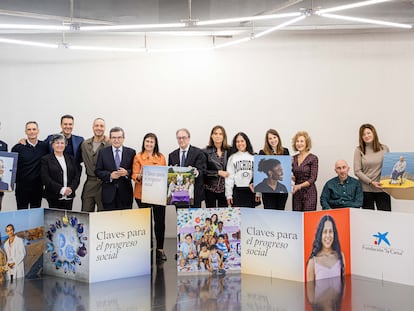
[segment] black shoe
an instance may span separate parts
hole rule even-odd
[[[166,257],[165,252],[157,249],[156,252],[156,256],[157,260],[166,261],[167,261],[167,255]]]

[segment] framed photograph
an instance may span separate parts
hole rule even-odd
[[[13,191],[14,189],[17,169],[18,153],[12,152],[0,152],[0,191]]]

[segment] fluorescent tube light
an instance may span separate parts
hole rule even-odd
[[[253,38],[258,38],[263,36],[280,29],[297,22],[306,18],[306,16],[304,15],[302,15],[298,17],[281,24],[261,32],[254,35]]]
[[[246,17],[229,18],[225,19],[209,20],[196,22],[196,26],[201,26],[212,25],[229,23],[242,22],[251,21],[264,20],[281,18],[292,17],[300,16],[302,14],[299,12],[295,12],[293,13],[278,14],[266,15],[262,15]]]
[[[166,28],[179,28],[184,27],[187,25],[184,23],[170,23],[168,24],[152,24],[130,25],[124,25],[102,26],[82,26],[80,27],[80,31],[99,31],[106,30],[104,31],[123,30],[128,30],[145,29]]]
[[[246,37],[244,38],[220,44],[214,46],[213,49],[217,49],[227,47],[233,45],[240,44],[251,40],[253,38],[249,37]]]
[[[70,30],[70,26],[56,25],[37,25],[19,24],[0,24],[0,29],[9,29],[28,30],[57,30],[59,31]]]
[[[5,43],[19,45],[32,46],[36,47],[53,48],[57,48],[59,47],[58,44],[50,44],[38,42],[21,40],[10,39],[4,38],[0,38],[0,43]]]
[[[185,52],[204,52],[214,49],[212,48],[157,48],[155,49],[148,49],[147,52],[150,53],[166,53]]]
[[[321,16],[336,19],[351,21],[365,23],[374,24],[378,25],[395,27],[400,28],[411,29],[413,25],[383,21],[356,17],[346,16],[331,14],[321,14]]]
[[[74,50],[93,51],[98,51],[117,52],[147,52],[146,48],[132,48],[114,47],[86,46],[68,45],[67,48],[70,49]]]
[[[322,9],[317,11],[316,14],[322,14],[327,13],[340,11],[354,8],[371,5],[380,3],[392,1],[390,0],[371,0],[367,1],[357,2],[356,3],[345,5],[334,7],[326,9]]]

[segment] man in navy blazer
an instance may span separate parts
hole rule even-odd
[[[185,167],[190,166],[196,168],[196,172],[194,190],[194,203],[192,207],[201,207],[201,203],[204,199],[204,186],[202,173],[206,170],[206,159],[205,155],[202,150],[194,146],[190,145],[190,133],[187,129],[183,128],[176,131],[176,137],[178,142],[179,148],[170,153],[168,159],[168,165],[171,166],[176,166],[174,165]]]
[[[65,137],[67,142],[64,152],[65,154],[69,154],[73,156],[80,169],[81,169],[80,163],[82,162],[81,151],[81,145],[84,140],[84,138],[80,136],[74,135],[72,134],[74,123],[74,116],[66,114],[61,117],[61,125],[62,133]],[[52,152],[52,148],[50,144],[51,139],[55,135],[49,135],[45,140],[49,145],[49,151]]]
[[[136,153],[134,149],[123,146],[124,139],[125,137],[123,129],[119,127],[115,127],[110,130],[110,138],[112,145],[101,149],[98,155],[95,172],[96,176],[103,181],[102,188],[102,201],[104,210],[112,210],[131,209],[133,201],[133,190],[131,182],[131,178],[133,162]]]

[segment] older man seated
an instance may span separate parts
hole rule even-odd
[[[352,207],[358,208],[362,206],[363,200],[363,193],[360,181],[348,175],[350,168],[345,160],[338,160],[335,164],[335,171],[337,176],[329,180],[324,187],[320,199],[321,206],[324,210],[329,209]]]

